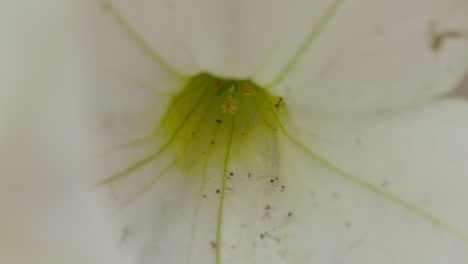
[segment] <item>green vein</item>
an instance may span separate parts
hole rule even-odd
[[[188,91],[176,96],[176,98],[172,100],[170,105],[169,107],[165,112],[165,117],[162,121],[160,126],[156,129],[149,135],[131,142],[128,144],[122,146],[118,146],[118,148],[132,147],[140,144],[148,140],[157,136],[157,135],[167,122],[173,120],[169,120],[168,115],[180,102],[182,99],[195,92],[201,88],[207,86],[204,86],[205,83],[209,83],[209,82],[205,80],[201,80],[203,81],[197,85],[193,83],[193,86],[197,86],[195,88],[191,89]],[[184,87],[187,85],[185,83]]]
[[[224,165],[223,171],[222,184],[220,194],[220,201],[218,209],[218,215],[216,233],[216,264],[222,264],[221,257],[221,236],[223,216],[225,192],[226,188],[226,180],[228,173],[228,165],[231,149],[235,123],[235,116],[232,117],[231,129],[225,157],[223,167]]]
[[[264,88],[270,88],[275,86],[279,84],[295,67],[302,57],[303,58],[308,49],[314,44],[316,39],[317,39],[332,20],[334,18],[338,11],[345,1],[346,0],[335,0],[328,9],[318,23],[309,33],[306,39],[295,53],[290,61],[286,65],[284,69],[280,72],[272,82]]]
[[[173,67],[159,54],[155,51],[153,49],[149,44],[133,27],[130,23],[112,2],[111,0],[100,0],[115,20],[129,36],[133,40],[137,43],[140,47],[151,59],[157,63],[169,73],[181,79],[187,79],[188,77],[179,72]]]
[[[174,132],[171,137],[158,151],[151,155],[139,161],[131,166],[127,169],[97,184],[98,186],[110,183],[120,179],[125,176],[138,169],[157,157],[172,143],[182,128],[183,127],[199,105],[208,91],[210,89],[206,89],[197,101],[193,108],[189,112],[180,125]]]
[[[209,156],[214,147],[215,146],[211,143],[205,153],[205,157],[203,165],[203,173],[202,182],[199,191],[200,195],[204,191],[206,183],[206,173],[208,165]],[[198,200],[196,206],[194,218],[195,218],[194,222],[192,224],[191,240],[193,241],[195,236],[195,228],[196,224],[198,221],[199,210],[201,203],[202,198],[203,196],[201,195]],[[216,138],[219,132],[220,128],[220,126],[216,126],[213,138]],[[192,256],[192,252],[191,250],[191,254]],[[212,107],[212,103],[211,106],[209,107]]]
[[[178,157],[167,166],[161,171],[143,188],[138,192],[135,196],[131,197],[125,205],[129,202],[136,199],[152,187],[160,178],[162,176],[170,169],[176,165],[185,155],[194,138],[194,136],[192,135],[185,146],[180,156]],[[205,110],[203,115],[202,120],[198,125],[195,131],[198,131],[206,119],[211,108],[211,105],[215,98],[215,96],[213,93],[210,100],[210,104],[208,104],[206,110]]]
[[[289,133],[278,118],[278,116],[274,110],[270,108],[272,114],[281,130],[291,142],[312,157],[333,171],[344,179],[354,183],[376,194],[386,198],[415,213],[439,226],[468,244],[468,235],[465,234],[460,230],[454,226],[446,222],[442,219],[430,213],[422,208],[403,199],[396,195],[359,178],[335,166],[329,161],[311,150],[302,144]]]
[[[209,81],[204,78],[198,78],[201,79],[200,83],[195,84],[193,81],[189,81],[189,82],[184,84],[183,87],[187,87],[187,85],[195,86],[195,88],[184,91],[188,88],[186,88],[181,92],[182,93],[176,94],[175,98],[171,101],[171,105],[169,107],[166,111],[166,113],[167,113],[171,112],[174,107],[179,104],[181,100],[200,89],[200,88],[209,87],[209,82]],[[205,83],[208,84],[208,85],[204,85]],[[166,119],[165,121],[162,122],[166,122]]]
[[[284,131],[286,135],[294,144],[324,165],[331,169],[343,178],[356,184],[364,188],[388,199],[402,206],[434,223],[438,225],[450,233],[454,235],[462,240],[466,243],[468,243],[468,236],[462,232],[454,226],[446,222],[440,218],[432,214],[418,206],[407,201],[394,194],[372,184],[340,169],[324,158],[313,152],[308,148],[301,144],[295,139],[290,135]]]
[[[284,127],[273,109],[270,109],[281,130],[291,142],[312,157],[336,173],[343,178],[374,193],[390,200],[430,221],[439,226],[468,244],[468,235],[465,234],[460,230],[454,226],[446,222],[442,219],[432,214],[420,207],[405,200],[394,194],[376,186],[349,173],[335,166],[329,161],[311,150],[302,144],[292,136],[290,134]]]

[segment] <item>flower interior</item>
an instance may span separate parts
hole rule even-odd
[[[156,185],[161,178],[168,177],[176,171],[175,175],[182,175],[187,185],[197,185],[202,181],[200,196],[208,197],[210,193],[219,194],[222,201],[226,190],[230,188],[227,181],[234,179],[250,178],[268,183],[276,189],[281,189],[278,169],[280,164],[278,156],[278,132],[282,130],[280,119],[286,111],[286,106],[282,98],[273,95],[250,80],[240,80],[219,78],[205,73],[191,78],[180,92],[174,95],[162,121],[155,125],[156,131],[143,140],[138,141],[136,145],[143,154],[143,147],[148,147],[147,153],[139,157],[123,170],[103,182],[126,186],[123,195],[129,198],[127,202],[130,202]],[[137,185],[131,178],[139,178]],[[132,181],[132,185],[126,184],[126,180]],[[131,189],[127,186],[136,186]]]
[[[266,144],[276,141],[278,126],[278,111],[285,106],[281,98],[272,95],[254,83],[248,80],[234,80],[217,78],[207,74],[202,74],[192,78],[181,92],[175,95],[163,121],[162,128],[169,135],[171,148],[184,160],[181,165],[188,171],[200,165],[204,157],[214,156],[219,157],[225,157],[225,163],[230,159],[236,159],[241,157],[229,157],[235,148],[244,160],[255,161],[255,156],[249,154],[249,149]],[[262,131],[262,135],[258,135],[258,131]]]
[[[263,212],[265,203],[275,204],[275,200],[264,201],[274,192],[283,193],[287,192],[287,179],[280,179],[279,132],[283,130],[279,119],[286,111],[286,106],[282,98],[273,95],[251,81],[219,78],[208,74],[201,74],[190,79],[181,91],[173,96],[162,121],[154,126],[158,127],[150,136],[135,144],[140,151],[147,147],[147,153],[137,158],[124,170],[102,182],[110,185],[123,200],[124,205],[137,204],[140,196],[163,194],[166,189],[177,191],[182,196],[189,196],[197,200],[194,204],[178,204],[182,207],[188,206],[184,214],[204,212],[210,213],[198,216],[200,221],[214,224],[209,227],[213,232],[206,245],[215,245],[218,264],[221,257],[219,247],[222,243],[222,226],[234,216],[239,217],[238,212],[225,209],[226,203],[233,203],[239,206],[246,206],[252,202],[259,203]],[[292,217],[289,209],[277,212],[281,219]],[[249,212],[245,217],[246,224],[251,217]],[[211,209],[202,210],[203,206]],[[268,212],[273,217],[274,212]],[[276,219],[271,224],[276,225]]]
[[[174,239],[174,241],[163,241],[169,245],[181,242],[177,235],[167,234],[165,230],[190,233],[190,241],[206,241],[201,245],[193,243],[190,256],[207,254],[215,249],[216,263],[221,263],[223,259],[231,259],[229,251],[245,249],[244,253],[251,252],[249,247],[243,244],[259,245],[282,252],[289,244],[291,252],[307,251],[308,245],[289,243],[280,244],[286,241],[306,241],[301,227],[310,225],[310,220],[316,212],[311,203],[305,202],[308,190],[302,186],[301,177],[293,177],[294,171],[285,173],[281,158],[295,159],[294,152],[309,158],[314,165],[323,167],[333,175],[376,195],[389,200],[431,222],[466,242],[468,237],[455,227],[420,207],[386,190],[346,171],[312,149],[290,133],[293,127],[288,124],[285,128],[282,123],[288,121],[286,105],[282,98],[271,94],[265,89],[247,79],[226,79],[203,73],[187,80],[182,90],[173,96],[162,120],[153,125],[157,129],[137,144],[141,151],[136,154],[128,152],[135,160],[123,170],[103,182],[118,190],[117,195],[124,197],[126,205],[141,195],[148,194],[151,198],[137,202],[148,203],[140,206],[133,204],[136,209],[130,215],[135,227],[139,223],[152,228],[154,234],[145,230],[138,234],[134,232],[132,236],[145,238],[152,235],[157,242],[159,238]],[[130,36],[168,72],[185,79],[174,71],[157,55],[149,49],[146,43],[116,10],[110,8],[117,21]],[[139,206],[144,212],[159,205],[156,215],[148,214],[148,220],[137,216]],[[294,148],[296,152],[280,150],[285,142]],[[279,80],[292,68],[288,67],[276,80]],[[148,239],[143,248],[151,247],[152,240]],[[223,231],[223,226],[228,227],[232,232]],[[164,246],[155,242],[154,248]],[[231,262],[242,263],[243,258]],[[188,223],[184,222],[186,218],[194,220]],[[309,40],[313,40],[316,35],[312,34]],[[296,55],[302,54],[303,48]]]

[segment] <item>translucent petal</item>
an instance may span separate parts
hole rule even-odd
[[[350,229],[357,244],[349,249],[334,247],[337,256],[346,256],[347,261],[360,260],[370,263],[377,261],[387,263],[393,263],[411,259],[414,263],[440,263],[447,260],[463,263],[467,261],[468,229],[468,216],[465,202],[468,185],[466,160],[468,145],[465,120],[468,113],[468,107],[465,101],[455,100],[445,100],[427,106],[417,107],[404,111],[373,117],[358,117],[340,120],[326,119],[311,121],[310,116],[296,119],[312,134],[303,133],[300,140],[307,148],[327,161],[333,170],[342,171],[333,177],[334,184],[329,186],[342,203],[343,221],[358,225],[356,230]],[[333,232],[333,239],[340,239],[345,233]],[[305,162],[297,161],[297,166],[312,167]],[[315,182],[318,176],[310,174],[306,178]],[[327,190],[323,185],[317,185],[318,190]],[[322,230],[330,230],[327,226]]]
[[[467,70],[468,62],[468,5],[466,1],[452,0],[440,2],[436,0],[408,1],[394,1],[382,3],[366,0],[345,2],[321,34],[303,54],[296,64],[291,65],[284,76],[272,84],[274,91],[290,98],[292,104],[308,104],[310,112],[341,113],[352,111],[379,111],[428,101],[436,97],[447,93],[456,87],[462,79]]]
[[[146,44],[166,62],[183,75],[195,75],[202,71],[206,71],[219,76],[228,77],[245,78],[253,75],[258,71],[264,71],[272,67],[276,71],[289,61],[306,37],[308,33],[322,17],[322,13],[332,4],[328,1],[264,1],[260,0],[250,1],[215,1],[211,0],[195,1],[137,1],[120,0],[116,1],[104,1],[108,7],[112,5],[111,14],[119,12],[133,29],[145,40]],[[268,73],[266,77],[261,77],[267,81],[272,81],[274,75]],[[266,60],[274,56],[275,62]],[[107,30],[121,30],[116,27]]]
[[[194,167],[187,173],[178,166],[169,166],[169,170],[164,169],[173,160],[170,153],[136,175],[130,175],[114,185],[117,202],[124,204],[120,211],[128,223],[121,229],[126,238],[123,242],[136,257],[138,263],[149,263],[162,261],[166,263],[272,263],[308,263],[315,261],[322,263],[348,262],[353,263],[394,263],[409,260],[416,263],[464,262],[468,259],[467,218],[464,202],[467,188],[465,159],[467,146],[464,119],[468,110],[466,103],[453,101],[417,109],[404,115],[389,116],[380,120],[354,120],[361,125],[340,127],[343,122],[322,122],[320,133],[330,130],[328,142],[299,133],[300,144],[283,135],[260,146],[253,144],[234,146],[219,144],[215,152],[223,155],[199,156],[207,164],[200,168]],[[250,139],[255,142],[269,133],[259,130]],[[247,159],[238,159],[240,154]]]
[[[116,236],[108,210],[109,206],[98,192],[93,192],[92,187],[98,173],[92,156],[94,145],[86,130],[88,119],[85,113],[84,87],[89,86],[89,77],[86,73],[89,63],[83,63],[80,20],[76,12],[78,6],[69,1],[2,1],[0,9],[1,24],[0,65],[2,76],[0,80],[2,104],[0,143],[0,215],[0,263],[20,264],[25,263],[53,264],[72,263],[119,263],[120,259],[117,253]]]
[[[280,3],[268,3],[266,10],[241,10],[244,2],[145,2],[139,3],[116,1],[115,6],[104,6],[103,12],[96,10],[103,38],[97,41],[106,44],[104,59],[96,61],[100,69],[115,65],[149,91],[154,87],[156,94],[149,97],[147,91],[134,92],[135,81],[109,83],[99,69],[96,76],[103,79],[102,86],[122,89],[121,101],[114,111],[130,111],[128,119],[109,122],[109,127],[127,128],[129,134],[150,129],[158,124],[169,99],[157,93],[171,94],[183,87],[185,76],[207,71],[223,76],[238,77],[251,76],[260,83],[269,84],[274,91],[285,95],[294,121],[312,132],[324,135],[343,132],[355,127],[344,118],[327,120],[325,113],[393,107],[420,101],[449,91],[466,69],[463,38],[446,39],[440,48],[432,50],[429,20],[436,20],[436,31],[465,24],[464,17],[451,14],[463,14],[464,2],[447,11],[445,6],[436,8],[428,2],[408,6],[401,2],[378,6],[367,2],[347,3],[333,11],[333,4],[323,2],[310,16],[291,15],[307,13],[312,2]],[[383,258],[388,263],[407,261],[437,263],[442,259],[466,260],[466,245],[446,229],[431,225],[428,217],[362,185],[357,184],[314,158],[283,136],[279,142],[272,142],[252,150],[258,158],[253,162],[234,159],[226,165],[222,156],[210,158],[205,166],[188,172],[173,164],[174,157],[169,155],[139,172],[113,184],[116,202],[123,205],[119,212],[127,223],[121,228],[123,245],[138,263],[162,262],[167,263],[309,263],[313,261],[324,263],[350,262],[381,263]],[[328,149],[313,137],[311,149],[319,145],[320,153],[353,174],[362,175],[343,161],[359,160],[359,152]],[[132,113],[148,105],[156,106],[142,120],[148,120],[146,129],[130,125]],[[125,33],[108,14],[120,14],[127,19],[123,25],[132,25],[132,30]],[[445,91],[421,92],[426,80]],[[224,169],[231,171],[235,174],[223,184]],[[322,80],[315,82],[324,66],[329,68]],[[413,197],[396,192],[416,205],[421,205]],[[394,23],[394,13],[399,13],[399,23]],[[460,220],[446,219],[457,226]],[[136,161],[140,153],[129,155]],[[444,71],[449,66],[453,68],[451,74]],[[297,50],[304,52],[295,59]],[[448,16],[447,24],[439,23]],[[248,6],[256,6],[257,2],[249,2]],[[352,153],[344,159],[339,155]],[[111,111],[106,120],[116,113]],[[377,35],[374,27],[381,28]],[[362,174],[367,182],[374,183]],[[104,94],[95,97],[102,100]],[[327,20],[328,11],[333,13]],[[432,57],[437,52],[437,60]]]
[[[349,2],[338,0],[334,1],[258,2],[230,2],[209,1],[199,2],[145,1],[137,3],[122,0],[113,2],[106,1],[98,17],[112,19],[111,13],[125,27],[127,32],[146,52],[145,56],[155,58],[175,73],[182,76],[194,75],[202,71],[207,71],[219,76],[243,78],[250,77],[263,86],[269,86],[279,94],[305,98],[316,110],[325,111],[361,110],[393,107],[427,100],[451,90],[467,70],[467,19],[465,15],[468,10],[466,2],[458,0],[443,1],[423,0],[409,4],[405,1],[377,4],[367,0]],[[103,31],[113,35],[123,28],[109,23]],[[127,56],[125,52],[120,52],[118,56]]]
[[[89,243],[81,256],[89,256],[84,262],[109,260],[116,237],[113,228],[107,229],[98,199],[92,199],[83,185],[91,180],[80,175],[96,176],[81,167],[94,168],[91,158],[96,145],[120,142],[143,135],[160,122],[171,96],[185,84],[187,75],[208,71],[225,76],[250,76],[284,95],[291,85],[289,101],[293,120],[309,131],[340,141],[334,145],[313,137],[300,136],[303,145],[331,160],[333,164],[375,185],[382,184],[407,200],[466,232],[466,210],[457,202],[466,186],[458,179],[467,172],[460,166],[465,146],[452,138],[464,140],[466,127],[450,127],[453,123],[462,125],[466,112],[464,103],[445,111],[426,108],[402,119],[383,118],[376,123],[358,123],[359,119],[327,119],[326,115],[313,119],[324,112],[402,105],[427,98],[419,81],[425,80],[444,90],[429,93],[435,96],[451,89],[466,66],[463,37],[444,40],[441,47],[436,48],[440,61],[429,60],[431,37],[413,39],[435,18],[437,31],[449,26],[438,22],[439,14],[455,27],[467,24],[462,16],[466,10],[465,2],[455,2],[451,11],[427,2],[412,5],[396,3],[375,8],[386,12],[367,12],[367,3],[343,5],[326,26],[327,31],[312,39],[315,45],[289,72],[288,60],[307,38],[330,5],[323,1],[311,16],[292,16],[298,9],[303,15],[313,3],[308,1],[293,3],[268,2],[260,12],[257,8],[242,10],[244,6],[261,6],[262,2],[144,2],[118,1],[115,7],[107,5],[90,7],[81,13],[90,23],[88,44],[100,46],[88,68],[60,69],[64,65],[82,65],[77,56],[66,57],[64,49],[48,75],[39,74],[41,85],[28,83],[27,87],[42,87],[45,82],[55,89],[40,96],[26,127],[39,129],[36,136],[18,147],[25,153],[29,145],[38,149],[23,157],[24,163],[39,162],[21,171],[32,184],[31,175],[38,175],[45,192],[54,191],[47,183],[60,184],[58,196],[45,194],[44,204],[51,205],[55,199],[62,205],[57,212],[44,214],[45,225],[34,225],[39,238],[54,229],[53,223],[60,223],[65,231],[74,230],[82,221],[72,214],[83,213],[86,231],[59,238],[52,245],[61,243],[74,254],[72,237],[85,241],[87,234],[102,238],[103,251],[99,252]],[[279,263],[341,262],[388,263],[402,262],[431,263],[466,261],[466,245],[443,224],[430,225],[431,218],[410,206],[355,181],[319,160],[284,136],[252,149],[254,160],[244,160],[212,155],[205,165],[190,171],[171,165],[175,158],[169,155],[135,175],[130,175],[114,186],[114,200],[123,206],[116,214],[116,219],[124,218],[125,222],[120,228],[120,242],[125,246],[119,254],[133,256],[137,263],[222,263],[226,262]],[[435,147],[446,165],[425,170],[427,163],[436,166],[432,156],[418,152],[424,147],[423,135],[432,139],[441,137],[440,123],[451,137]],[[321,66],[333,60],[330,56],[340,50],[338,42],[360,47],[342,55],[350,62],[334,65],[321,83],[311,82]],[[411,45],[410,54],[399,55],[404,62],[412,62],[408,69],[392,61],[393,56],[378,58],[367,57],[369,50],[378,54],[404,46],[407,40]],[[371,30],[363,13],[372,14],[377,21],[382,21],[383,37],[369,41],[366,36]],[[385,13],[394,14],[406,7],[400,17],[409,32],[387,26],[395,22]],[[88,135],[89,118],[96,125],[114,133]],[[443,188],[441,173],[451,174],[456,185],[435,191],[431,188]],[[363,136],[357,142],[369,141],[369,147],[362,151],[345,143],[356,142],[353,135]],[[1,192],[5,208],[17,197],[15,192]],[[242,156],[244,149],[232,146],[218,151]],[[394,171],[395,181],[372,176]],[[79,56],[83,42],[66,34],[74,40]],[[363,19],[357,28],[347,29],[358,17]],[[392,87],[411,87],[415,93],[404,92]],[[398,142],[405,143],[406,152],[395,149]],[[223,183],[225,171],[232,171],[234,175]],[[136,154],[127,151],[121,161],[129,157],[137,159]],[[386,65],[377,73],[369,72],[379,64]],[[348,74],[354,70],[357,83],[352,83]],[[59,106],[49,95],[61,95]],[[443,154],[461,151],[449,160]],[[364,57],[365,67],[353,63]],[[83,117],[84,106],[89,104],[89,114]],[[129,20],[124,22],[117,15],[120,11]],[[18,214],[12,214],[9,224],[14,223]],[[126,25],[134,26],[134,31],[122,29]],[[282,84],[275,76],[287,77]],[[367,166],[368,156],[376,165]],[[258,130],[257,140],[266,134]],[[358,45],[362,39],[371,46]],[[416,8],[425,14],[416,17]],[[164,173],[159,177],[154,174],[162,169]],[[454,68],[448,73],[443,70],[450,66]],[[434,203],[427,204],[425,199],[434,199]],[[349,94],[341,90],[351,86]],[[20,175],[15,166],[12,175]],[[61,27],[58,35],[68,32]],[[325,45],[330,51],[320,52]],[[142,186],[150,188],[140,193]]]

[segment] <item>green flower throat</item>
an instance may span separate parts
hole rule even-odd
[[[202,74],[191,79],[180,93],[174,96],[163,121],[163,127],[172,138],[171,141],[175,150],[186,157],[186,165],[189,170],[201,156],[226,153],[226,147],[233,148],[233,146],[246,146],[252,143],[261,144],[263,140],[275,141],[278,128],[278,111],[285,107],[282,98],[273,96],[249,80],[230,80],[213,77],[207,74]],[[258,136],[257,131],[268,132],[263,136]]]
[[[223,195],[226,188],[226,179],[231,179],[234,173],[268,182],[272,180],[279,185],[278,169],[279,165],[278,150],[278,137],[281,130],[280,114],[285,113],[286,107],[281,97],[276,97],[249,80],[237,80],[217,78],[207,74],[201,74],[190,79],[181,91],[173,96],[162,121],[156,125],[156,131],[131,146],[137,146],[143,154],[123,170],[103,182],[129,186],[125,181],[138,178],[139,183],[130,185],[136,189],[126,190],[129,202],[153,187],[163,178],[171,174],[182,175],[187,186],[202,184],[200,192],[204,195],[214,192]]]

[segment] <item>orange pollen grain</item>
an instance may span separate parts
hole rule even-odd
[[[215,91],[218,91],[220,86],[222,83],[222,81],[218,80],[220,81],[217,81],[214,85],[214,87],[213,87]]]
[[[253,95],[254,91],[254,89],[248,84],[246,84],[243,88],[242,92],[243,92],[244,95],[249,96]]]
[[[226,98],[226,99],[221,106],[223,113],[227,113],[233,115],[234,115],[237,110],[238,106],[238,102],[236,98],[234,98],[230,95],[229,94]]]

